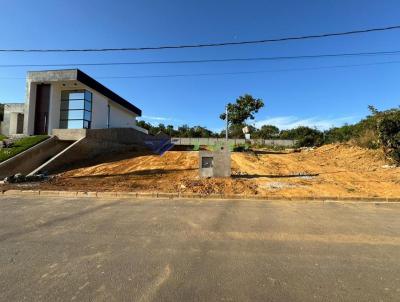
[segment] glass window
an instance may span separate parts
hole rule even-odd
[[[88,91],[85,91],[85,100],[90,101],[91,103],[92,99],[92,93]]]
[[[87,121],[83,121],[83,127],[87,129],[90,129],[91,122]]]
[[[69,100],[82,100],[86,97],[85,96],[84,92],[70,92],[69,95]]]
[[[83,128],[83,120],[69,120],[68,119],[67,124],[68,129],[79,129]]]
[[[92,93],[86,90],[73,90],[69,91],[62,91],[61,95],[60,122],[60,128],[65,129],[69,129],[90,128],[91,124],[92,112],[91,114],[92,106]]]
[[[85,105],[85,101],[83,100],[73,100],[67,101],[69,100],[65,100],[61,101],[61,110],[71,110],[81,109],[83,110]]]
[[[91,121],[91,112],[88,111],[84,111],[84,114],[83,119],[87,121]]]
[[[61,120],[76,119],[84,119],[84,110],[71,110],[67,111],[61,111],[61,115],[60,118]]]
[[[85,106],[84,104],[85,110],[90,111],[92,110],[92,102],[90,101],[85,101]]]

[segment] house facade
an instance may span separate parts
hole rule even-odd
[[[31,135],[52,134],[53,129],[94,129],[117,128],[134,128],[143,132],[147,132],[146,130],[136,126],[136,118],[141,116],[141,110],[106,87],[88,75],[78,69],[65,70],[37,71],[28,72],[26,83],[26,94],[25,111],[23,127],[23,131],[25,135]]]

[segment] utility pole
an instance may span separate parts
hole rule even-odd
[[[226,141],[228,141],[228,105],[226,105],[226,113],[225,111],[226,115]]]

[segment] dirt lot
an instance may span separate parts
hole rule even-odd
[[[213,193],[259,195],[291,197],[309,196],[370,197],[400,197],[400,168],[390,167],[384,159],[382,152],[378,150],[368,150],[348,145],[328,145],[312,150],[304,150],[298,153],[273,153],[266,151],[259,151],[247,153],[232,153],[232,168],[234,176],[229,179],[199,179],[198,174],[198,152],[170,151],[162,156],[143,154],[120,154],[110,162],[110,157],[101,159],[103,163],[87,167],[74,169],[60,174],[48,183],[40,184],[42,189],[98,191],[181,192],[209,194]],[[319,174],[315,176],[299,176],[297,175]]]

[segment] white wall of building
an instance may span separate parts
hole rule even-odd
[[[26,100],[25,105],[26,105],[25,109],[24,124],[24,134],[29,135],[33,135],[34,131],[35,106],[36,96],[36,83],[32,83],[28,80],[26,83]]]
[[[95,91],[94,91],[90,89],[86,89],[91,92],[92,92],[92,119],[91,128],[94,129],[98,129],[107,128],[108,110],[108,105],[109,99]]]
[[[111,101],[109,102],[110,108],[110,128],[125,128],[132,127],[136,126],[136,119],[137,115],[121,106],[118,104]]]
[[[51,86],[50,93],[49,114],[49,120],[48,129],[50,134],[52,131],[52,129],[56,129],[59,128],[60,118],[61,96],[61,91],[66,87],[62,87],[61,83],[52,83]]]

